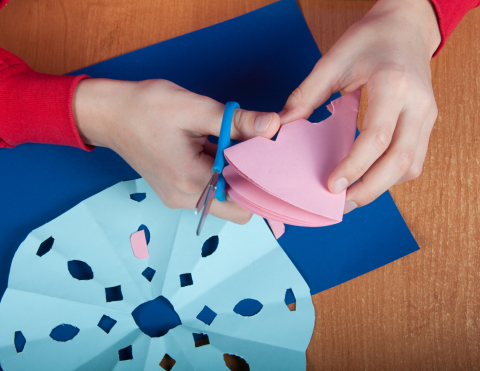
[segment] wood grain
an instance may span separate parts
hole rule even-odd
[[[308,370],[480,370],[480,201],[478,197],[480,187],[480,9],[469,13],[453,34],[439,56],[432,61],[432,76],[435,95],[439,109],[439,115],[432,134],[422,176],[414,181],[395,186],[390,190],[395,201],[421,248],[418,252],[342,285],[315,295],[316,323],[313,339],[307,352]],[[362,16],[375,3],[370,1],[310,1],[300,1],[304,15],[321,50],[324,54],[351,24]],[[366,94],[362,91],[361,119],[366,110]]]
[[[433,86],[439,109],[439,116],[431,137],[423,174],[419,179],[392,188],[391,192],[404,218],[421,247],[420,251],[337,287],[315,295],[316,325],[307,356],[309,370],[480,370],[480,212],[480,54],[480,9],[469,13],[452,35],[443,51],[432,62]],[[18,55],[39,72],[61,74],[234,17],[268,4],[274,0],[147,0],[137,1],[115,0],[12,0],[0,13],[0,46]],[[358,0],[298,0],[302,11],[321,51],[325,53],[349,26],[365,14],[375,2]],[[365,113],[366,101],[363,93],[361,112]]]

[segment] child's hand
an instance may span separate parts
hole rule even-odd
[[[206,97],[195,94],[165,80],[150,80],[139,82],[130,82],[102,79],[82,80],[75,90],[73,110],[75,120],[81,136],[85,143],[110,148],[119,154],[146,180],[165,205],[171,208],[194,208],[199,197],[211,176],[216,148],[206,140],[208,135],[219,135],[223,113],[224,105]],[[243,140],[258,136],[271,137],[279,130],[280,118],[276,113],[264,113],[236,110],[232,124],[231,138]],[[252,214],[231,201],[220,202],[214,199],[210,212],[215,216],[238,223],[247,223]]]
[[[339,193],[356,181],[347,191],[345,213],[371,202],[393,185],[416,178],[420,175],[426,154],[430,134],[437,116],[437,109],[431,85],[430,59],[440,43],[441,38],[434,9],[429,0],[379,0],[366,16],[350,28],[317,64],[312,72],[287,101],[281,122],[286,123],[299,118],[306,118],[333,93],[342,90],[350,92],[362,87],[367,87],[368,104],[362,132],[355,142],[349,154],[330,175],[328,186],[331,192]]]

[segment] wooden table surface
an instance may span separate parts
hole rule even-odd
[[[314,296],[316,323],[311,343],[307,351],[308,370],[480,370],[480,201],[478,197],[480,189],[480,10],[476,9],[468,14],[457,28],[438,57],[432,61],[433,84],[439,111],[437,122],[433,130],[422,176],[414,181],[393,187],[391,192],[402,214],[420,246],[421,250],[386,266]],[[229,19],[273,2],[269,0],[149,0],[136,1],[116,0],[12,0],[0,13],[0,46],[21,57],[37,71],[54,74],[63,74],[124,53]],[[322,53],[326,52],[349,26],[364,15],[375,1],[349,0],[299,0],[300,7]],[[365,111],[366,101],[363,93],[361,111]]]

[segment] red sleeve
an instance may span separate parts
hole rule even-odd
[[[94,147],[85,145],[79,135],[72,114],[72,102],[73,92],[78,82],[89,77],[84,75],[80,76],[58,76],[39,73],[34,71],[18,57],[0,48],[0,147],[10,148],[20,144],[29,142],[55,144],[77,147],[86,150],[90,150]]]
[[[456,27],[468,11],[480,5],[480,0],[431,0],[436,10],[442,39],[440,44],[434,55],[435,57],[446,43],[446,41]]]

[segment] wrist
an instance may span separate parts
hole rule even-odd
[[[430,0],[379,0],[374,8],[378,7],[381,13],[386,12],[393,15],[402,17],[404,21],[402,22],[406,32],[413,31],[422,39],[426,52],[431,58],[441,43],[441,34],[438,22],[437,14],[434,6]]]
[[[436,10],[431,0],[419,0],[415,1],[418,8],[420,19],[421,30],[423,39],[430,57],[432,57],[438,48],[441,42],[441,33],[438,21]]]
[[[117,130],[117,125],[121,119],[122,113],[126,106],[135,83],[133,82],[105,79],[90,79],[79,82],[76,87],[73,95],[72,104],[72,112],[75,123],[80,136],[83,142],[88,145],[98,146],[112,148],[114,141],[114,137]]]

